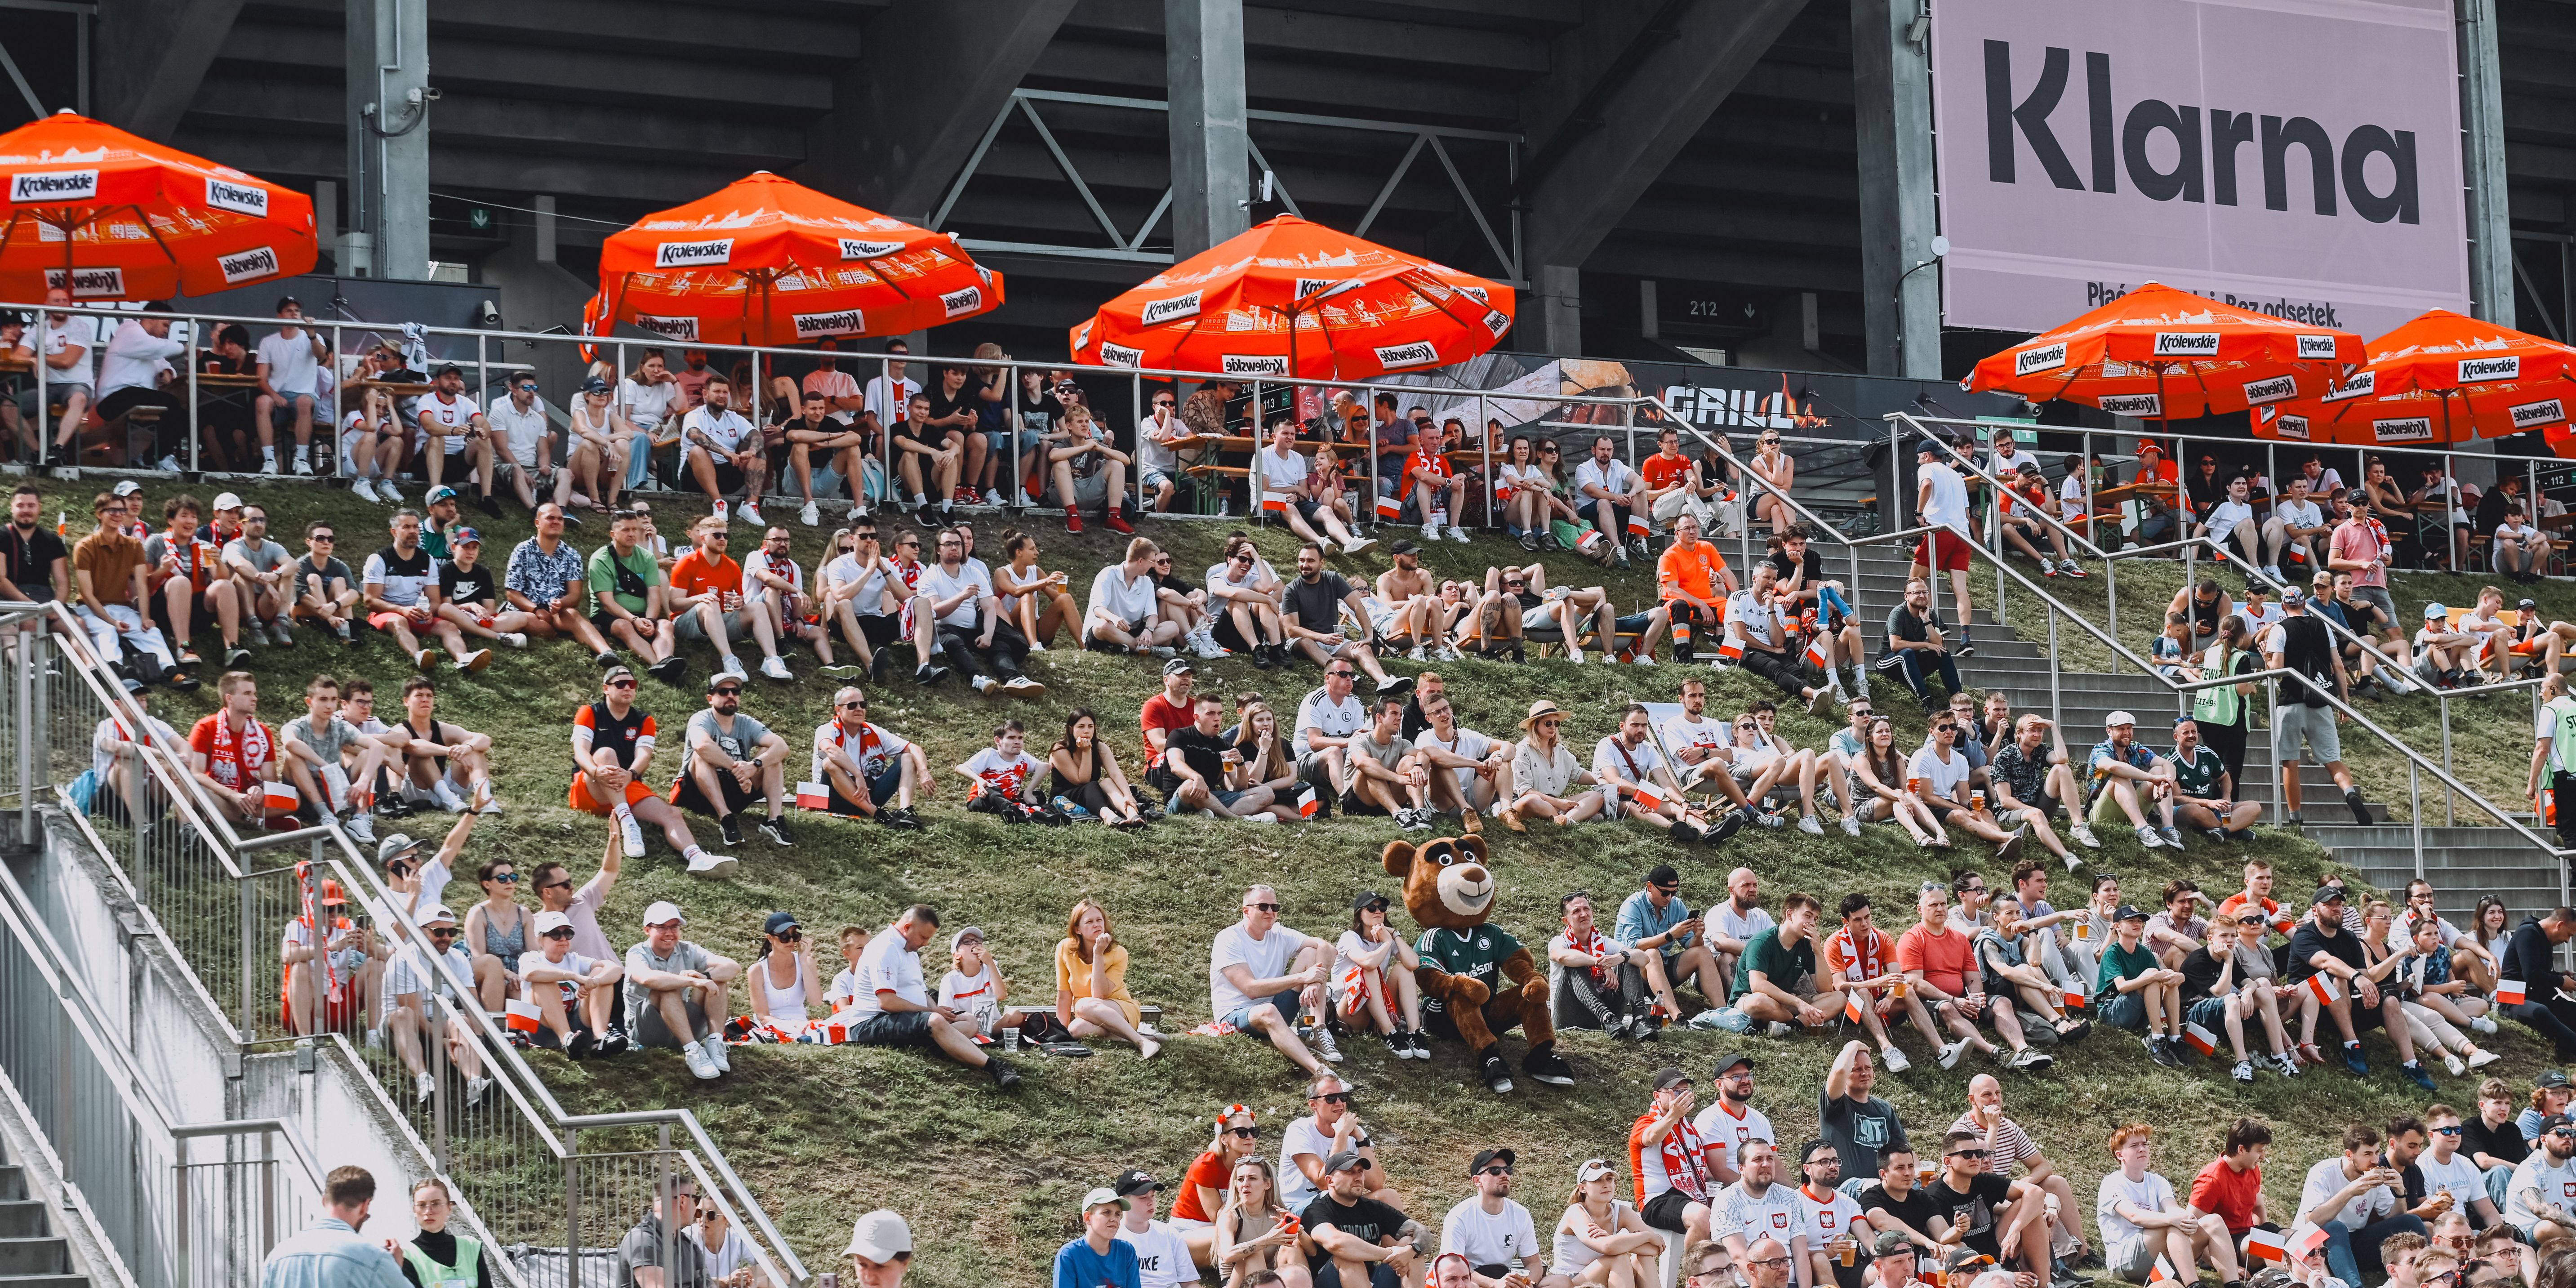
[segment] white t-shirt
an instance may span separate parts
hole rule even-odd
[[[1704,1108],[1693,1118],[1693,1126],[1698,1130],[1711,1153],[1717,1156],[1710,1161],[1741,1170],[1740,1150],[1743,1146],[1756,1141],[1777,1143],[1773,1127],[1766,1115],[1747,1105],[1740,1115],[1730,1111],[1722,1098]],[[1767,919],[1767,913],[1757,913]]]
[[[1464,1254],[1473,1265],[1504,1265],[1517,1269],[1524,1266],[1527,1258],[1541,1252],[1529,1210],[1515,1200],[1504,1199],[1502,1213],[1486,1214],[1480,1197],[1471,1196],[1449,1209],[1441,1226],[1439,1252]]]
[[[1312,1114],[1291,1121],[1285,1130],[1276,1168],[1281,1201],[1291,1212],[1302,1213],[1319,1192],[1295,1161],[1298,1154],[1314,1154],[1320,1166],[1331,1154],[1331,1135],[1321,1130]]]
[[[446,970],[442,973],[437,971],[428,952],[417,943],[407,945],[395,952],[383,976],[380,987],[382,1007],[387,1011],[403,996],[434,991],[452,1001],[463,1001],[468,994],[459,987],[458,980],[471,981],[473,977],[471,956],[458,940],[443,953]]]
[[[1199,1283],[1199,1276],[1184,1239],[1170,1224],[1161,1220],[1149,1220],[1147,1229],[1141,1232],[1129,1230],[1122,1221],[1114,1237],[1133,1246],[1139,1259],[1141,1288],[1174,1288],[1178,1285]]]
[[[531,971],[541,968],[564,970],[579,976],[588,976],[596,964],[593,959],[576,952],[568,952],[561,962],[549,962],[541,949],[528,949],[521,954],[516,969],[522,980],[521,1001],[533,1004],[538,1000],[537,990],[543,986],[527,979]],[[579,994],[579,986],[570,982],[555,984],[565,1005],[572,1006]]]
[[[861,1016],[879,1013],[882,1009],[878,994],[890,990],[901,999],[926,1008],[931,1002],[918,953],[907,946],[901,934],[890,926],[875,935],[863,952],[856,970],[858,977],[852,1011]]]
[[[1206,581],[1212,605],[1229,597],[1219,594],[1219,590],[1242,590],[1256,587],[1266,582],[1277,583],[1276,573],[1266,561],[1256,557],[1254,565],[1245,577],[1238,579],[1232,575],[1232,563],[1221,563],[1210,566],[1206,573]]]
[[[755,1265],[750,1241],[738,1231],[728,1227],[721,1249],[710,1251],[705,1247],[703,1228],[693,1224],[683,1231],[689,1244],[697,1249],[704,1259],[706,1277],[710,1280],[720,1280],[747,1266]]]
[[[1691,720],[1685,715],[1677,715],[1662,725],[1663,744],[1677,755],[1685,748],[1716,749],[1729,747],[1731,743],[1731,727],[1727,722],[1707,719]]]
[[[329,955],[330,963],[343,987],[348,987],[358,970],[366,964],[369,955],[358,947],[350,946],[334,950]],[[311,947],[314,939],[313,927],[299,916],[289,920],[281,938],[281,949]],[[325,931],[325,940],[345,932],[335,928]]]
[[[2506,1216],[2519,1229],[2528,1234],[2533,1230],[2540,1218],[2523,1205],[2522,1194],[2537,1188],[2540,1202],[2545,1206],[2553,1205],[2576,1209],[2576,1159],[2563,1166],[2549,1166],[2546,1150],[2535,1149],[2515,1169],[2508,1187]],[[2383,1186],[2377,1193],[2387,1194]]]
[[[268,383],[271,389],[280,395],[311,395],[316,393],[319,361],[313,354],[314,333],[300,329],[298,334],[290,338],[281,331],[265,337],[258,342],[256,353],[257,364],[268,369]]]
[[[2455,1152],[2448,1164],[2437,1162],[2429,1148],[2416,1160],[2426,1187],[2427,1197],[2441,1193],[2451,1194],[2456,1207],[2465,1210],[2472,1201],[2489,1197],[2484,1185],[2483,1172],[2465,1152]]]
[[[2246,621],[2249,635],[2259,640],[2263,638],[2284,619],[2285,613],[2278,604],[2267,602],[2258,607],[2250,605],[2240,606],[2234,615]]]
[[[1307,735],[1310,729],[1328,738],[1350,738],[1368,725],[1367,706],[1354,693],[1335,704],[1321,687],[1309,692],[1300,703],[1296,716],[1296,728],[1293,744],[1294,753],[1302,756],[1312,752]]]
[[[943,975],[938,996],[940,1006],[959,1011],[978,1033],[992,1034],[1001,1013],[998,986],[989,967],[971,978],[953,969]]]
[[[1650,780],[1653,772],[1664,764],[1651,740],[1633,747],[1627,745],[1615,734],[1599,740],[1590,767],[1595,779],[1604,779],[1614,775],[1622,781],[1634,784]]]
[[[101,399],[125,387],[155,388],[161,373],[172,370],[169,359],[184,352],[187,346],[176,338],[151,335],[138,320],[127,319],[118,323],[100,362],[97,391]]]
[[[1710,1236],[1717,1239],[1741,1232],[1749,1243],[1764,1238],[1776,1239],[1786,1247],[1793,1238],[1808,1235],[1804,1209],[1793,1186],[1776,1183],[1768,1186],[1761,1198],[1750,1196],[1741,1181],[1718,1191],[1710,1217]]]
[[[1826,1241],[1844,1235],[1863,1223],[1863,1213],[1854,1199],[1837,1188],[1829,1188],[1821,1201],[1803,1186],[1792,1187],[1806,1223],[1811,1251],[1819,1250]]]
[[[2250,504],[2228,499],[2220,502],[2214,506],[2206,523],[2208,534],[2212,540],[2224,541],[2237,524],[2252,522],[2253,512]]]
[[[1963,535],[1968,533],[1968,500],[1964,482],[1954,468],[1938,460],[1918,466],[1918,478],[1931,484],[1929,496],[1919,516],[1923,524],[1949,526]]]
[[[1254,980],[1275,979],[1286,974],[1297,953],[1310,941],[1308,936],[1287,927],[1274,925],[1266,935],[1256,941],[1239,921],[1218,932],[1212,944],[1208,977],[1212,1015],[1222,1018],[1250,1006],[1253,1001],[1226,979],[1225,967],[1239,964],[1245,966]]]
[[[747,604],[762,604],[775,588],[756,579],[756,574],[764,574],[786,580],[795,594],[801,597],[804,591],[802,570],[791,558],[772,559],[765,548],[756,548],[741,560],[741,592]]]
[[[1763,931],[1773,928],[1776,923],[1766,909],[1756,906],[1740,914],[1729,897],[1717,902],[1703,913],[1709,928],[1721,936],[1747,943]]]
[[[980,575],[974,566],[965,563],[953,575],[940,564],[932,563],[924,566],[916,590],[929,604],[948,599],[971,586],[977,593],[962,600],[939,620],[942,624],[972,630],[979,624],[982,599],[993,594],[989,576]]]
[[[826,722],[816,729],[812,746],[811,781],[827,781],[824,767],[830,751],[841,749],[864,776],[873,777],[880,775],[908,751],[911,744],[879,726],[867,723],[855,734],[845,731],[838,720]]]
[[[91,380],[93,367],[98,357],[95,320],[84,317],[71,317],[62,327],[46,326],[43,338],[44,353],[49,357],[61,354],[74,347],[82,349],[83,355],[68,367],[58,371],[48,367],[46,377],[47,383],[84,384]]]
[[[1583,491],[1586,486],[1597,487],[1615,495],[1627,495],[1635,491],[1640,481],[1635,471],[1615,456],[1606,466],[1587,456],[1576,468],[1574,478],[1579,504],[1598,499]]]
[[[620,382],[618,401],[625,417],[640,430],[649,434],[656,429],[681,397],[679,386],[673,381],[647,385],[628,379]]]
[[[1007,757],[996,748],[987,745],[960,766],[963,771],[976,777],[984,787],[1012,798],[1020,797],[1027,784],[1041,772],[1042,765],[1025,751]]]
[[[534,466],[536,446],[551,433],[552,427],[546,412],[546,405],[541,397],[532,400],[527,411],[519,412],[514,399],[505,398],[497,402],[486,414],[488,423],[505,435],[513,457],[518,459],[520,464]]]
[[[1726,600],[1725,619],[1727,634],[1740,641],[1761,644],[1775,649],[1785,647],[1785,637],[1780,629],[1777,615],[1773,606],[1761,602],[1755,592],[1748,587],[1730,594]]]
[[[2137,1209],[2160,1213],[2176,1206],[2175,1192],[2166,1178],[2151,1171],[2133,1183],[2118,1169],[2102,1176],[2099,1186],[2096,1217],[2106,1243],[2115,1247],[2143,1236],[2142,1229],[2119,1213],[2116,1205],[2124,1202]]]
[[[698,446],[689,433],[698,430],[727,453],[738,451],[745,437],[756,434],[750,422],[730,409],[720,411],[701,405],[688,411],[682,421],[682,465],[686,465]]]
[[[1140,470],[1154,470],[1169,475],[1178,471],[1178,452],[1158,437],[1158,430],[1162,437],[1186,435],[1191,431],[1175,414],[1165,425],[1158,425],[1154,417],[1149,415],[1139,420],[1136,433],[1137,459]]]
[[[434,392],[419,399],[416,406],[416,417],[419,422],[436,421],[443,430],[442,441],[446,454],[460,454],[464,448],[464,440],[460,435],[480,412],[479,405],[469,396],[460,394],[452,400]],[[426,441],[426,433],[416,429],[413,440],[416,446]]]
[[[1271,492],[1302,494],[1305,482],[1311,472],[1311,465],[1307,457],[1292,448],[1283,455],[1274,447],[1265,447],[1259,454],[1265,489]]]
[[[885,596],[888,573],[886,565],[882,563],[863,572],[856,554],[842,554],[835,557],[822,568],[821,576],[836,586],[857,585],[857,589],[848,595],[853,612],[864,617],[887,616]]]
[[[1923,780],[1933,796],[1943,799],[1953,799],[1954,790],[1966,781],[1970,772],[1969,757],[1954,751],[1945,761],[1933,747],[1926,746],[1915,753],[1909,762],[1909,775]]]
[[[2287,527],[2304,528],[2315,528],[2325,526],[2325,519],[2322,511],[2315,501],[2297,502],[2282,500],[2275,508],[2275,513]]]
[[[2059,485],[2060,516],[2069,521],[2083,519],[2087,513],[2087,491],[2086,482],[2081,471],[2069,473]]]
[[[1441,740],[1434,729],[1425,728],[1413,740],[1416,748],[1433,747],[1447,754],[1481,762],[1490,755],[1495,745],[1494,741],[1486,736],[1462,726],[1454,726],[1455,738],[1447,741]],[[1477,773],[1471,769],[1455,768],[1450,771],[1454,776],[1462,793],[1471,790]]]
[[[2308,1213],[2337,1194],[2348,1183],[2341,1154],[2332,1154],[2313,1165],[2306,1174],[2298,1207],[2298,1224],[2311,1225]],[[2365,1190],[2344,1205],[2336,1218],[2355,1230],[2395,1213],[2398,1198],[2384,1185]],[[2571,1169],[2567,1178],[2576,1185],[2576,1169]],[[2576,1197],[2576,1188],[2567,1192]]]
[[[890,379],[881,373],[866,382],[862,409],[875,417],[880,427],[885,427],[905,418],[911,397],[921,391],[919,383],[908,378]]]
[[[1122,562],[1105,565],[1094,577],[1087,606],[1087,616],[1093,621],[1107,620],[1131,627],[1148,620],[1156,610],[1158,601],[1156,583],[1150,574],[1129,577]]]
[[[826,992],[826,1001],[834,1013],[849,1008],[855,999],[857,990],[857,973],[855,968],[846,967],[833,977]]]

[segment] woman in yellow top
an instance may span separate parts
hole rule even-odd
[[[1153,1059],[1161,1049],[1161,1041],[1140,1031],[1141,1011],[1125,984],[1128,951],[1114,940],[1104,908],[1087,898],[1074,905],[1069,916],[1066,934],[1055,953],[1057,984],[1055,1015],[1077,1038],[1092,1038],[1107,1034],[1137,1045],[1143,1059]]]

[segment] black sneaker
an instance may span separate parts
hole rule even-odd
[[[478,507],[489,516],[496,518],[501,517],[501,508],[495,497],[489,494],[485,494],[479,499]]]
[[[1966,637],[1963,632],[1963,637],[1959,646],[1955,651],[1954,656],[1961,658],[1969,657],[1974,655],[1975,649],[1972,640]]]
[[[720,820],[720,831],[723,843],[728,847],[740,847],[745,840],[737,815],[729,815]]]
[[[604,1055],[613,1055],[622,1053],[629,1049],[631,1042],[625,1031],[619,1027],[612,1026],[605,1037],[599,1040],[595,1048],[595,1054]]]
[[[1007,1091],[1015,1089],[1020,1081],[1020,1076],[1013,1067],[997,1058],[988,1056],[985,1067],[986,1071],[999,1089]]]
[[[795,843],[792,835],[782,817],[765,819],[757,825],[762,835],[776,845],[784,847],[792,847]]]
[[[2357,788],[2344,793],[2343,800],[2354,813],[2357,824],[2367,825],[2372,821],[2369,814],[2367,803]]]
[[[681,685],[686,680],[687,664],[684,658],[674,655],[647,667],[647,672],[663,683],[675,686]]]
[[[915,520],[918,526],[926,530],[935,530],[940,526],[938,514],[932,505],[924,501],[915,512]]]
[[[574,1034],[566,1050],[568,1058],[578,1061],[588,1058],[596,1048],[596,1043],[592,1035],[586,1030],[578,1030]]]
[[[948,668],[928,664],[917,669],[914,678],[917,685],[926,686],[934,685],[945,679],[949,673]]]
[[[1391,1055],[1399,1060],[1410,1059],[1412,1048],[1406,1033],[1384,1033],[1381,1040]]]
[[[594,661],[603,670],[619,664],[619,658],[617,653],[613,651],[603,651],[595,655]]]

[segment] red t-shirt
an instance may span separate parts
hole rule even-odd
[[[1405,468],[1407,479],[1411,479],[1416,471],[1429,472],[1433,478],[1444,479],[1451,477],[1453,471],[1451,466],[1444,456],[1437,454],[1426,455],[1418,451],[1408,454]]]
[[[1649,455],[1638,467],[1639,472],[1649,487],[1659,491],[1674,487],[1686,477],[1691,464],[1687,456],[1666,457],[1660,451]]]
[[[2260,1167],[2251,1167],[2239,1174],[2222,1159],[2212,1159],[2194,1178],[2187,1201],[2195,1208],[2221,1215],[2232,1234],[2241,1235],[2254,1226],[2255,1203],[2262,1188],[2262,1173]]]
[[[1924,982],[1943,993],[1956,997],[1967,993],[1965,974],[1974,967],[1971,937],[1954,929],[1937,936],[1926,933],[1924,927],[1919,923],[1904,932],[1897,941],[1898,968],[1905,971],[1923,970]]]
[[[693,549],[674,563],[668,575],[668,582],[676,592],[692,596],[702,595],[711,589],[719,592],[718,608],[720,612],[733,612],[742,606],[742,570],[736,561],[720,554],[710,561],[703,549]]]
[[[226,723],[222,712],[202,717],[193,728],[190,739],[193,750],[208,757],[208,775],[229,788],[237,790],[258,779],[275,754],[275,737],[271,728],[253,720],[236,737]]]
[[[1229,1169],[1218,1151],[1207,1151],[1197,1156],[1186,1172],[1170,1214],[1171,1218],[1212,1222],[1215,1214],[1205,1209],[1198,1196],[1198,1188],[1203,1186],[1224,1194],[1230,1182]]]
[[[1140,719],[1141,729],[1149,733],[1158,730],[1168,733],[1191,727],[1193,722],[1188,706],[1171,702],[1166,694],[1157,693],[1143,704]],[[1150,750],[1151,742],[1150,737],[1147,744]]]

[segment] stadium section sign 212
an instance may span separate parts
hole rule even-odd
[[[1943,262],[1945,325],[2040,332],[2152,280],[2304,323],[2378,334],[2430,307],[2469,311],[2454,33],[2449,0],[1943,0],[1931,26],[1941,227],[1953,247]]]

